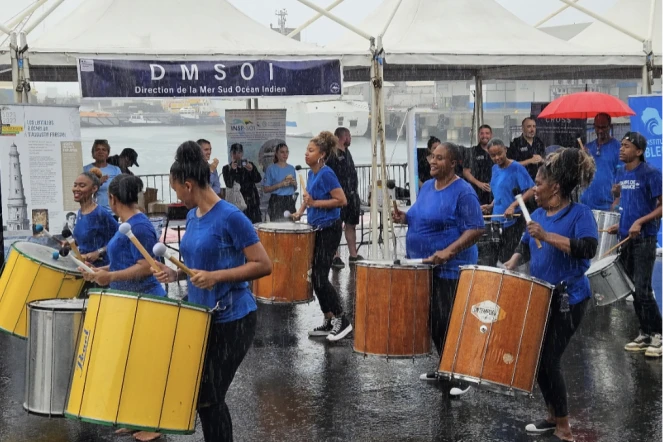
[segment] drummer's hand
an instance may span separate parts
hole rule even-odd
[[[546,235],[547,237],[547,233],[540,224],[534,221],[530,221],[527,225],[527,230],[530,236],[541,241],[545,241]]]
[[[303,197],[303,202],[306,207],[315,207],[316,200],[312,199],[309,194],[305,194]]]
[[[634,239],[641,235],[641,230],[642,226],[641,224],[637,219],[633,224],[629,230],[629,238]]]
[[[423,260],[422,262],[436,265],[440,265],[445,263],[450,260],[454,256],[447,249],[441,250],[443,251],[438,251],[430,257]]]
[[[486,192],[491,192],[491,188],[489,183],[480,182],[480,184],[478,187],[482,190]]]
[[[78,271],[81,272],[83,279],[88,282],[95,282],[95,280],[96,274],[89,273],[88,271],[80,267],[78,267]],[[89,263],[88,266],[92,270],[96,272],[98,270],[93,267]]]
[[[396,209],[392,211],[392,217],[393,221],[397,223],[404,224],[406,220],[406,213]]]
[[[505,269],[510,270],[508,271],[513,271],[518,267],[519,259],[519,258],[515,253],[508,261],[503,264]]]
[[[514,214],[515,210],[515,207],[513,206],[509,206],[504,212],[504,214],[503,214],[505,218],[512,218]]]
[[[152,268],[151,269],[156,279],[161,283],[169,283],[177,281],[177,271],[169,267],[164,264],[157,261],[156,263],[160,270],[159,272]]]
[[[93,263],[99,260],[100,259],[100,255],[98,251],[94,251],[82,255],[82,257],[84,261],[89,263]]]
[[[110,272],[106,270],[96,269],[92,269],[96,272],[91,276],[93,277],[93,281],[102,286],[108,286],[110,283],[112,279],[112,272]]]
[[[617,234],[619,229],[619,224],[615,224],[606,229],[608,234]]]
[[[615,198],[619,198],[621,195],[621,185],[619,184],[614,184],[611,189],[611,193],[614,199]]]
[[[301,219],[302,215],[302,214],[298,212],[296,213],[290,215],[290,216],[293,221],[299,221]]]
[[[481,210],[483,214],[491,214],[492,210],[492,205],[490,204],[483,204],[485,205],[481,205]]]
[[[192,270],[196,275],[190,278],[191,283],[196,287],[203,289],[210,289],[214,287],[217,282],[213,276],[211,272],[207,271],[199,270]]]

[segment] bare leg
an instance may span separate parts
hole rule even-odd
[[[357,257],[356,230],[356,225],[345,224],[345,236],[349,251],[350,257]]]
[[[568,416],[560,417],[556,418],[556,429],[554,433],[556,436],[563,440],[573,441],[573,434],[572,434]]]

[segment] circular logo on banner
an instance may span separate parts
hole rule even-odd
[[[337,83],[335,82],[330,85],[330,91],[332,94],[336,94],[340,93],[340,85]]]

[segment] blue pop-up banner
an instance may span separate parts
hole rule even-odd
[[[337,96],[341,95],[342,73],[340,60],[290,61],[262,60],[202,61],[120,60],[98,59],[78,59],[79,79],[82,98],[125,98],[130,97],[145,98],[194,97],[254,97],[277,96]]]
[[[645,156],[647,162],[658,169],[662,170],[662,161],[663,157],[662,146],[663,135],[662,110],[662,95],[643,95],[639,96],[629,96],[628,104],[637,115],[630,117],[631,130],[638,132],[644,136],[647,140],[647,145]],[[662,234],[659,230],[658,239],[658,246],[660,247],[662,243]]]

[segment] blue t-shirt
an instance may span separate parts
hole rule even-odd
[[[281,167],[277,164],[272,164],[267,170],[265,180],[265,186],[273,186],[281,182],[290,174],[294,179],[296,176],[296,171],[294,167],[288,164],[284,167]],[[295,187],[291,186],[288,186],[279,188],[270,193],[273,194],[283,196],[289,196],[293,195],[295,191]]]
[[[526,230],[521,241],[528,246],[531,254],[530,269],[531,275],[555,286],[562,281],[567,282],[567,291],[569,295],[569,304],[576,304],[592,296],[589,281],[585,273],[590,268],[590,259],[578,259],[541,240],[542,248],[538,248],[534,240]],[[568,207],[551,216],[547,216],[546,211],[540,208],[534,211],[531,215],[532,220],[540,224],[545,231],[557,234],[571,239],[590,238],[598,239],[598,231],[596,222],[590,208],[582,204],[571,203]]]
[[[215,170],[210,172],[210,187],[213,189],[214,193],[219,194],[221,190],[221,188],[220,179],[218,174],[218,170]]]
[[[582,193],[580,201],[591,209],[596,210],[609,210],[614,200],[611,191],[617,173],[620,168],[619,153],[621,142],[613,138],[605,144],[601,146],[599,155],[598,150],[598,142],[595,140],[587,144],[586,147],[594,159],[596,164],[596,172],[592,181],[585,191]]]
[[[484,229],[484,222],[477,194],[469,183],[461,179],[457,179],[447,187],[439,191],[435,189],[435,180],[429,180],[424,183],[420,190],[415,203],[409,210],[406,215],[408,227],[406,238],[406,252],[408,257],[414,259],[431,257],[436,251],[442,251],[458,239],[466,230]],[[478,257],[478,246],[474,245],[462,251],[446,263],[438,267],[435,273],[438,277],[448,279],[457,279],[459,275],[459,266],[464,265],[476,264]]]
[[[109,211],[97,205],[94,210],[87,214],[82,214],[80,210],[78,211],[73,236],[81,253],[84,254],[96,251],[100,248],[106,246],[118,231],[118,224]],[[109,265],[108,254],[103,254],[101,259],[93,264],[98,267]]]
[[[103,174],[108,176],[108,178],[101,186],[98,191],[96,196],[96,200],[97,204],[109,210],[110,212],[110,208],[108,198],[108,187],[113,178],[121,174],[122,174],[121,169],[118,167],[107,163],[107,167],[99,168]],[[86,172],[95,167],[93,163],[84,166],[83,171]]]
[[[510,165],[503,169],[497,165],[493,165],[490,184],[494,199],[493,214],[500,215],[516,200],[513,194],[513,188],[519,188],[522,195],[529,189],[535,185],[526,168],[514,160]],[[517,220],[513,219],[508,220],[502,217],[495,217],[492,221],[502,222],[504,227],[508,227],[514,224]],[[518,206],[515,211],[517,213],[521,212]]]
[[[331,200],[331,190],[342,188],[336,175],[330,167],[324,165],[315,175],[311,169],[308,174],[307,191],[311,198],[315,200]],[[307,220],[310,225],[321,228],[328,227],[340,218],[340,208],[326,209],[310,207],[307,210]]]
[[[195,209],[190,210],[187,216],[186,232],[181,241],[180,250],[185,263],[190,269],[212,271],[235,268],[245,264],[246,260],[243,250],[259,242],[257,234],[250,220],[236,207],[222,199],[214,205],[210,211],[198,218]],[[213,308],[218,304],[219,308],[215,313],[215,321],[223,323],[240,319],[258,308],[247,281],[218,283],[210,290],[197,288],[188,281],[188,301]]]
[[[652,212],[657,207],[657,199],[662,195],[662,176],[660,171],[647,163],[641,163],[634,169],[629,171],[622,167],[617,175],[616,182],[621,185],[621,196],[620,200],[621,212],[619,234],[621,238],[627,237],[631,227],[636,220]],[[660,225],[660,219],[655,219],[642,226],[641,237],[657,236]]]
[[[120,271],[131,267],[144,258],[126,235],[118,231],[113,237],[108,244],[107,251],[108,258],[110,262],[110,271]],[[134,235],[153,258],[153,247],[158,241],[156,232],[148,217],[142,213],[138,213],[125,222],[129,224]],[[166,293],[164,289],[154,276],[149,276],[140,280],[124,281],[115,281],[110,284],[110,289],[160,296],[165,296]]]

